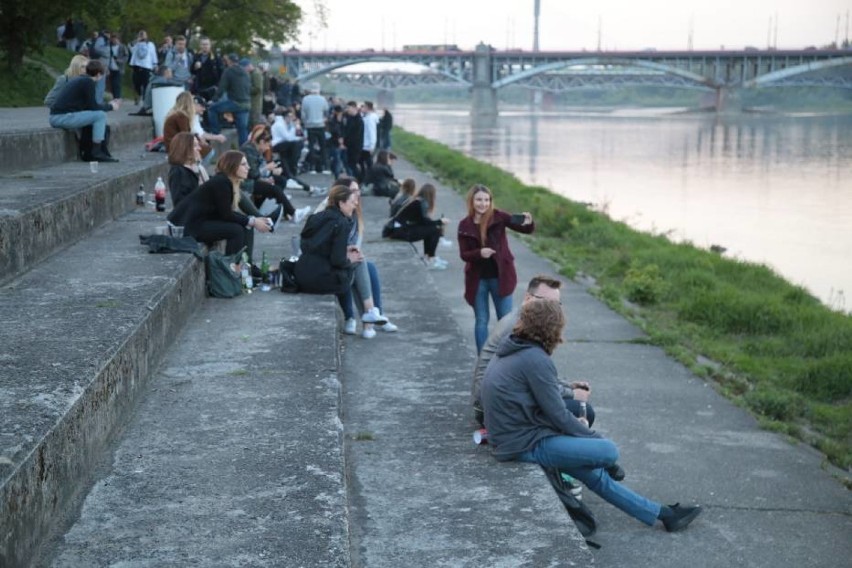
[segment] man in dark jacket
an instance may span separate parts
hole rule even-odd
[[[561,304],[553,301],[542,300],[524,303],[512,334],[501,343],[494,358],[487,368],[482,388],[482,402],[485,413],[485,422],[494,456],[501,461],[513,460],[534,463],[564,471],[584,484],[603,499],[650,527],[660,520],[668,532],[684,530],[701,512],[700,506],[665,506],[645,498],[612,479],[606,469],[616,464],[619,452],[615,444],[589,428],[586,418],[577,418],[567,410],[562,398],[556,368],[550,356],[562,340],[562,332],[565,322]]]
[[[68,81],[51,107],[49,122],[52,127],[66,129],[76,129],[92,126],[92,143],[91,160],[101,162],[115,162],[119,160],[111,157],[104,146],[107,124],[106,112],[119,109],[120,100],[115,100],[105,104],[97,104],[96,99],[96,85],[104,76],[105,71],[103,63],[97,60],[90,60],[86,67],[86,75],[74,78]]]
[[[360,156],[362,150],[364,133],[364,124],[359,112],[358,105],[354,100],[347,103],[345,122],[343,130],[343,143],[346,153],[346,158],[349,172],[357,178],[359,182],[363,181],[366,172],[361,171],[358,165]]]
[[[239,65],[239,56],[231,53],[227,58],[227,67],[222,74],[218,90],[213,99],[214,103],[208,107],[208,118],[211,132],[218,135],[221,131],[219,114],[226,112],[233,113],[238,136],[238,142],[240,146],[245,143],[248,138],[248,130],[249,114],[251,103],[251,79],[246,69]]]
[[[222,72],[222,61],[211,49],[211,40],[206,37],[201,37],[199,45],[199,52],[196,54],[192,68],[192,73],[194,77],[193,86],[193,92],[209,100],[213,97],[220,80]]]

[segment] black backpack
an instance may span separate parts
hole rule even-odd
[[[597,526],[596,520],[590,509],[581,501],[576,498],[570,491],[570,487],[558,469],[541,466],[551,484],[565,508],[580,532],[585,537],[590,537],[596,532]]]

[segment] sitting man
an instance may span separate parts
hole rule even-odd
[[[107,111],[117,110],[121,104],[118,98],[106,104],[97,104],[96,99],[96,85],[104,76],[105,71],[104,64],[98,60],[90,60],[86,66],[86,74],[69,80],[50,108],[49,124],[54,128],[71,129],[77,129],[92,126],[92,149],[88,157],[91,161],[106,162],[117,162],[118,160],[110,156],[108,149],[104,143],[107,126]]]
[[[228,112],[233,113],[238,136],[238,143],[241,147],[247,140],[249,132],[249,120],[251,81],[248,72],[239,63],[239,57],[235,54],[231,54],[226,57],[227,66],[221,76],[219,87],[213,98],[213,103],[208,108],[208,118],[210,130],[213,134],[220,134],[221,130],[219,114]]]
[[[661,505],[638,494],[613,479],[607,471],[618,460],[618,450],[615,444],[589,428],[585,418],[577,418],[566,409],[562,398],[555,365],[550,357],[561,341],[565,319],[560,302],[547,300],[525,302],[521,308],[518,320],[510,335],[501,342],[493,359],[486,370],[481,395],[489,443],[493,449],[493,455],[500,461],[514,460],[532,463],[566,472],[583,483],[600,497],[650,527],[660,520],[668,533],[685,529],[701,512],[700,506]]]
[[[518,310],[516,309],[500,320],[492,331],[478,356],[474,369],[471,396],[475,420],[481,426],[485,426],[480,398],[482,381],[486,368],[496,352],[498,346],[511,332],[518,320]],[[533,277],[529,283],[523,299],[523,304],[536,300],[547,300],[560,302],[562,281],[540,274]],[[569,412],[579,417],[582,412],[582,403],[588,403],[590,392],[589,382],[577,381],[566,384],[560,383],[561,395]],[[586,417],[591,427],[594,423],[595,415],[592,405],[586,404]]]

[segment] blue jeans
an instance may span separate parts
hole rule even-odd
[[[499,284],[497,278],[480,279],[474,302],[475,327],[474,329],[477,352],[479,353],[487,339],[490,316],[490,308],[488,300],[489,294],[494,304],[496,313],[498,319],[502,318],[512,310],[512,295],[503,296],[499,296]]]
[[[72,130],[92,125],[92,141],[99,143],[104,140],[107,120],[105,111],[98,110],[96,111],[88,110],[61,114],[52,114],[49,118],[49,123],[51,127]]]
[[[248,130],[249,110],[243,108],[236,103],[230,100],[224,99],[214,103],[208,107],[207,113],[210,129],[213,134],[218,134],[221,132],[220,121],[220,113],[230,112],[233,113],[240,146],[245,143],[248,138]]]
[[[660,512],[661,505],[645,498],[612,479],[604,468],[615,464],[618,459],[618,449],[611,440],[596,438],[581,438],[558,435],[540,440],[533,449],[522,454],[516,459],[520,461],[539,464],[546,467],[554,467],[581,481],[592,491],[608,502],[634,518],[650,526],[655,523]]]
[[[370,261],[365,261],[367,270],[369,274],[371,293],[374,305],[382,314],[381,291],[381,285],[377,269],[374,263]],[[344,315],[344,319],[354,319],[353,300],[358,301],[359,310],[363,312],[362,294],[356,295],[353,294],[353,287],[351,287],[343,294],[338,295],[338,300]]]

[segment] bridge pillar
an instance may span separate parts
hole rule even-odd
[[[715,104],[714,104],[716,112],[721,112],[725,109],[726,103],[729,93],[727,87],[723,86],[717,86],[715,96]]]
[[[472,113],[474,115],[494,115],[498,114],[496,89],[492,88],[493,80],[492,59],[491,55],[492,47],[483,43],[476,46],[473,61]]]

